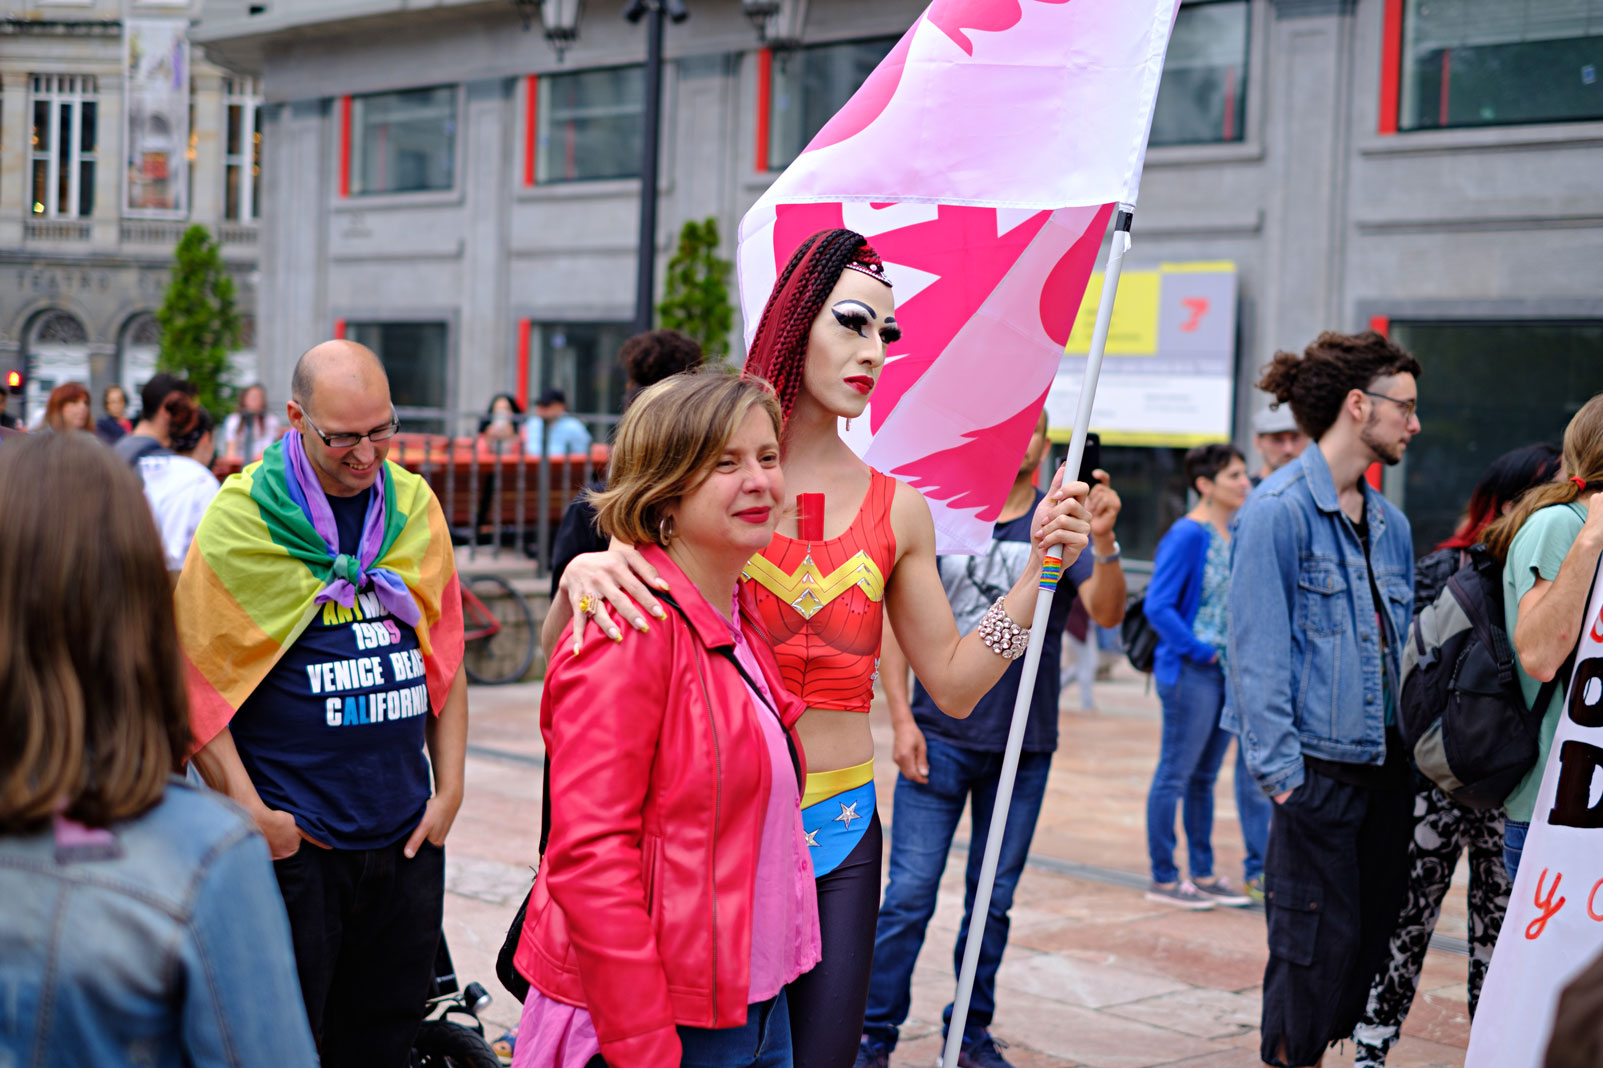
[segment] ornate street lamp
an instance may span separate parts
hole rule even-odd
[[[798,47],[802,41],[809,0],[742,0],[742,8],[756,30],[759,43],[774,50],[783,50]]]
[[[525,31],[531,28],[534,16],[538,13],[544,34],[555,50],[560,63],[566,50],[577,38],[582,5],[582,0],[510,0],[521,17]]]

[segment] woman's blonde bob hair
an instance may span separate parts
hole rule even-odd
[[[47,823],[55,811],[93,827],[137,816],[156,804],[190,744],[188,705],[163,549],[142,490],[128,465],[89,434],[68,434],[9,439],[0,452],[0,558],[0,768],[0,833],[23,833]]]
[[[641,392],[629,406],[620,423],[613,443],[608,490],[590,495],[602,532],[627,544],[662,543],[661,523],[668,507],[708,478],[728,443],[753,407],[760,407],[768,416],[778,437],[782,422],[779,405],[771,386],[764,381],[715,370],[701,370],[672,375]]]
[[[1587,490],[1603,490],[1603,393],[1594,396],[1573,415],[1566,429],[1563,441],[1563,480],[1541,484],[1525,491],[1510,511],[1487,528],[1484,538],[1488,548],[1495,558],[1506,563],[1513,540],[1530,517],[1541,508],[1554,504],[1566,504],[1576,501],[1583,489],[1573,479],[1578,478],[1585,482]]]

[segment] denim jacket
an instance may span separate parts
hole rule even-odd
[[[136,819],[113,825],[103,842],[72,844],[49,829],[29,835],[0,835],[0,1058],[0,1065],[75,1063],[105,1068],[163,1068],[193,1065],[299,1068],[317,1063],[293,961],[288,923],[264,842],[242,810],[215,795],[174,780],[157,806]]]
[[[1384,676],[1394,703],[1399,692],[1401,645],[1412,618],[1413,558],[1410,527],[1402,513],[1375,490],[1362,483],[1375,583],[1386,603],[1384,633],[1371,591],[1364,552],[1354,527],[1340,509],[1331,471],[1317,446],[1313,445],[1264,482],[1238,514],[1232,548],[1228,666],[1229,702],[1223,726],[1238,733],[1248,768],[1264,792],[1274,795],[1294,788],[1303,781],[1303,754],[1346,763],[1377,764],[1385,762]]]

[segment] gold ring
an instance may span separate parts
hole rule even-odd
[[[595,606],[595,601],[587,594],[580,597],[578,604],[578,609],[581,614],[589,615],[593,610]]]

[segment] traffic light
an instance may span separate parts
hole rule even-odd
[[[22,371],[13,369],[6,373],[6,385],[9,392],[16,393],[22,393],[24,386],[24,376]]]

